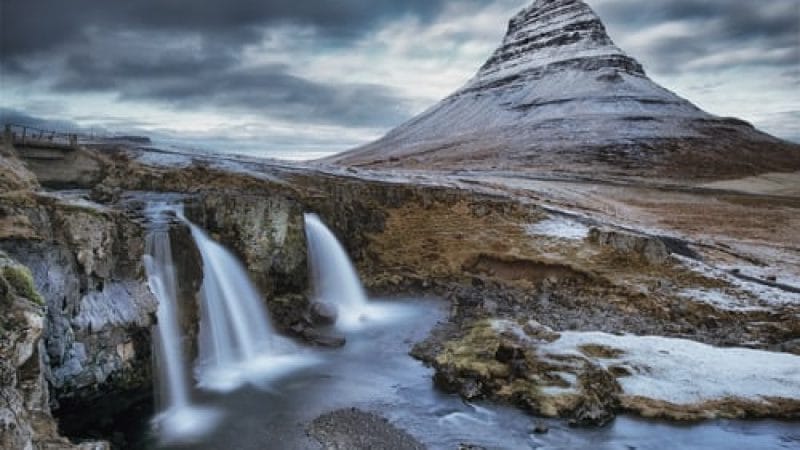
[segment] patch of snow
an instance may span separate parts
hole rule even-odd
[[[526,228],[527,233],[531,235],[540,235],[571,240],[581,240],[586,238],[589,233],[589,228],[577,221],[561,217],[554,217],[533,224],[527,225]]]
[[[88,198],[89,194],[89,190],[64,190],[62,191],[52,191],[50,192],[44,191],[37,193],[39,196],[53,199],[58,201],[63,204],[80,208],[90,209],[101,212],[110,210],[107,206],[92,201]]]
[[[616,358],[597,358],[596,362],[607,368],[611,366],[625,366],[634,375],[617,378],[627,396],[638,396],[665,401],[677,405],[687,405],[716,399],[733,398],[757,400],[767,397],[776,397],[799,400],[800,396],[800,356],[789,354],[739,348],[718,348],[688,340],[662,337],[644,337],[629,335],[620,336],[597,332],[563,332],[557,341],[539,346],[539,352],[544,356],[566,355],[583,356],[578,347],[590,344],[600,345],[624,351],[623,355]]]
[[[722,280],[726,282],[736,289],[753,297],[756,303],[764,306],[775,307],[800,305],[800,294],[786,291],[782,289],[750,281],[740,279],[721,269],[706,264],[699,261],[677,255],[672,255],[676,258],[683,264],[691,270],[709,278],[713,278]]]
[[[188,155],[165,151],[156,151],[144,150],[136,156],[136,161],[142,164],[159,167],[164,167],[185,168],[192,165],[192,157]]]
[[[751,311],[761,311],[766,310],[766,308],[753,305],[754,299],[751,297],[744,299],[718,289],[692,288],[680,291],[679,295],[690,300],[711,305],[719,309],[731,311],[740,311],[744,312]]]

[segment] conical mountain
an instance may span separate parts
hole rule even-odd
[[[504,41],[468,84],[425,112],[372,143],[328,159],[330,163],[366,167],[397,167],[417,169],[489,169],[676,178],[720,178],[755,174],[770,171],[800,170],[800,146],[762,133],[743,120],[715,117],[649,79],[641,64],[614,45],[598,15],[582,0],[538,0],[511,19]]]

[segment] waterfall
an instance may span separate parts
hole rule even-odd
[[[316,214],[308,213],[305,217],[305,229],[308,245],[308,254],[316,300],[336,306],[338,310],[337,326],[346,329],[358,328],[363,321],[376,318],[380,311],[369,304],[363,287],[353,266],[345,250],[328,227],[321,220]]]
[[[154,423],[164,441],[182,441],[198,437],[211,429],[218,415],[211,410],[194,407],[190,401],[188,378],[185,370],[177,308],[177,277],[173,261],[169,233],[169,213],[174,207],[164,204],[148,205],[147,213],[151,221],[151,227],[146,237],[144,263],[150,289],[158,301],[156,333],[153,340],[156,359],[157,386],[160,391],[160,413],[156,416]]]
[[[301,351],[289,340],[277,334],[271,325],[264,303],[243,266],[232,253],[209,237],[207,233],[187,219],[179,211],[178,218],[188,225],[201,256],[203,265],[203,282],[201,292],[199,351],[196,373],[200,387],[220,391],[230,391],[248,382],[260,386],[270,379],[315,362],[316,358]]]

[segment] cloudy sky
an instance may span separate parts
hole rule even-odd
[[[465,83],[499,44],[509,18],[531,0],[183,0],[0,0],[0,70],[2,94],[0,108],[5,120],[31,118],[58,120],[57,124],[179,138],[189,144],[245,152],[332,152],[366,143],[418,113]],[[652,78],[714,114],[741,117],[774,134],[800,142],[800,0],[586,0],[600,14],[616,44],[641,61]]]

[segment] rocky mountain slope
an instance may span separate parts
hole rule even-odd
[[[800,145],[785,142],[761,132],[742,120],[713,116],[647,78],[642,65],[615,46],[595,12],[581,0],[538,0],[511,19],[505,40],[474,77],[465,86],[425,112],[392,131],[378,141],[326,160],[337,164],[367,167],[392,167],[434,169],[504,169],[634,176],[657,176],[665,178],[719,178],[800,169]]]

